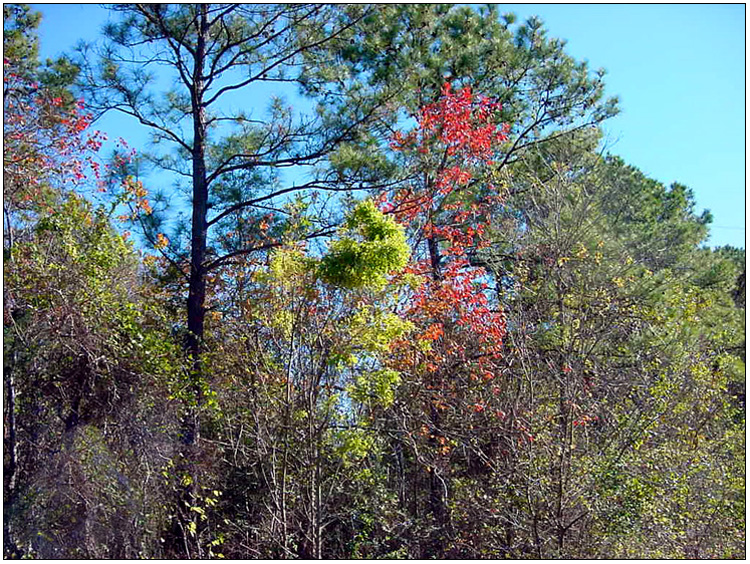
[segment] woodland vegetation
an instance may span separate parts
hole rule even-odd
[[[617,100],[604,98],[604,74],[571,57],[535,18],[522,23],[494,8],[441,5],[118,5],[100,43],[55,61],[38,60],[37,15],[27,6],[5,4],[4,11],[4,199],[3,552],[11,558],[745,558],[745,249],[706,247],[711,215],[697,212],[691,190],[678,182],[667,187],[602,149],[600,123],[618,112]],[[125,138],[114,144],[91,124],[104,112],[122,113],[153,134],[149,150],[134,152]]]

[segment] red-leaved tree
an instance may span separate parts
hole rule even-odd
[[[33,77],[18,68],[21,62],[4,57],[3,90],[4,120],[3,151],[5,244],[12,247],[14,234],[26,214],[54,213],[57,200],[62,191],[84,180],[89,173],[99,178],[99,164],[92,158],[106,137],[102,132],[89,130],[91,115],[86,112],[82,100],[74,102],[37,83]]]
[[[415,333],[397,343],[392,351],[392,367],[405,375],[404,402],[399,404],[405,412],[401,420],[407,422],[403,431],[409,439],[419,473],[427,472],[429,483],[426,511],[432,514],[431,528],[425,531],[424,554],[435,557],[446,553],[445,541],[450,529],[450,478],[453,466],[467,462],[464,454],[472,445],[464,435],[471,427],[471,418],[487,419],[489,399],[498,391],[492,382],[499,369],[505,325],[503,312],[492,296],[486,271],[471,264],[470,257],[489,245],[488,230],[492,209],[503,201],[498,188],[491,182],[494,159],[507,139],[508,125],[496,123],[499,105],[465,88],[455,93],[447,82],[439,99],[423,108],[414,131],[394,135],[391,147],[403,156],[405,164],[416,168],[418,181],[380,196],[381,209],[394,215],[411,233],[414,253],[404,275],[416,279],[414,292],[404,302],[404,316],[415,325]],[[413,507],[420,513],[419,501],[415,500]],[[502,413],[492,414],[497,418],[505,417]]]

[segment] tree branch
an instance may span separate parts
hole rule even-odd
[[[226,264],[231,259],[235,257],[253,253],[259,251],[280,247],[284,244],[280,241],[276,241],[257,246],[244,249],[240,249],[229,253],[213,261],[204,267],[205,271],[209,272],[214,269]],[[320,237],[325,237],[335,234],[337,225],[325,228],[297,240],[301,241],[305,241]]]

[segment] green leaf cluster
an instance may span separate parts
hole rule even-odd
[[[347,217],[338,239],[330,244],[328,252],[321,260],[319,271],[322,279],[330,284],[350,289],[366,287],[383,288],[387,282],[387,275],[404,267],[409,257],[409,248],[403,228],[392,218],[380,212],[372,201],[367,200],[358,204]]]

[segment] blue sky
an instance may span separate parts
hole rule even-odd
[[[619,155],[649,176],[667,184],[678,181],[692,188],[696,197],[698,211],[708,207],[714,216],[709,244],[745,247],[745,5],[729,5],[609,5],[509,4],[500,6],[501,12],[515,12],[521,20],[537,14],[543,21],[550,35],[567,40],[567,51],[575,57],[588,60],[592,68],[604,67],[609,72],[605,80],[608,94],[621,97],[621,114],[604,125],[609,152]],[[80,39],[95,40],[102,26],[110,16],[107,10],[97,5],[48,4],[32,6],[44,14],[40,32],[42,57],[53,57],[71,49]],[[123,119],[108,119],[97,124],[112,137],[123,136],[137,147],[146,140],[143,130]]]

